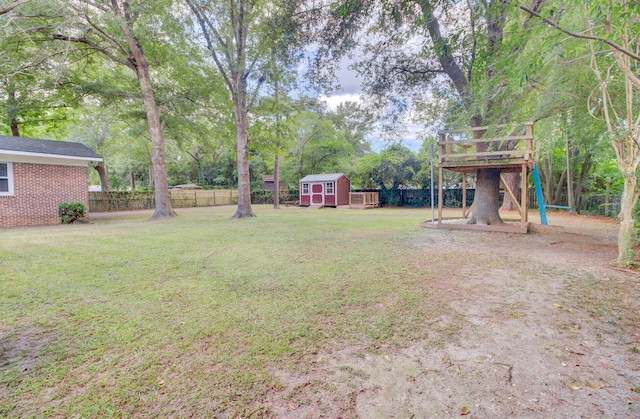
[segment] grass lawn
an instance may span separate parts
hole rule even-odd
[[[179,218],[164,222],[147,222],[146,214],[82,225],[0,231],[0,416],[117,417],[176,416],[247,415],[252,402],[283,385],[271,372],[275,369],[300,369],[314,362],[319,351],[342,344],[357,344],[375,352],[380,344],[402,346],[426,336],[422,325],[447,309],[429,285],[430,274],[416,241],[426,239],[418,224],[430,217],[430,209],[378,209],[369,211],[284,209],[279,211],[257,205],[255,220],[230,220],[235,208],[210,208],[179,211]]]

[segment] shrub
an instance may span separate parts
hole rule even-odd
[[[76,222],[85,222],[86,207],[82,203],[78,202],[71,202],[69,203],[62,203],[58,205],[58,214],[60,218],[61,223],[66,224],[70,224]]]

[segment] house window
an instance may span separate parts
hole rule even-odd
[[[13,172],[12,163],[4,163],[0,162],[0,196],[10,196],[14,194],[13,187]]]
[[[309,194],[309,184],[307,183],[303,183],[302,186],[302,194],[307,195]]]
[[[330,195],[334,193],[333,182],[327,182],[326,185],[326,194],[328,194]]]

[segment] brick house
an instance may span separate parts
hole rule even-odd
[[[57,213],[58,204],[65,202],[82,202],[88,209],[88,164],[102,162],[103,158],[84,145],[77,143],[14,137],[0,136],[0,228],[31,226],[54,225],[60,222]]]

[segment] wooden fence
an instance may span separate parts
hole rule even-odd
[[[110,192],[106,193],[98,192],[89,192],[89,212],[103,212],[128,210],[151,209],[155,208],[155,200],[153,192]],[[173,208],[181,208],[202,206],[231,205],[237,204],[238,194],[237,190],[169,190]]]

